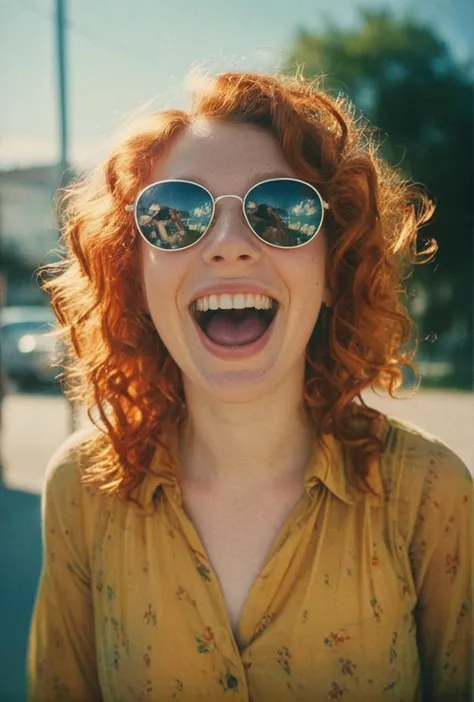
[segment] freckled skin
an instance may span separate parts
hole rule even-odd
[[[301,382],[304,371],[305,348],[318,316],[322,301],[329,299],[325,287],[325,243],[323,230],[306,246],[293,250],[278,250],[258,240],[245,223],[240,201],[230,198],[218,202],[213,227],[199,243],[190,249],[178,252],[160,251],[141,241],[142,274],[148,307],[159,334],[183,373],[185,385],[191,383],[202,391],[224,402],[246,402],[270,393],[278,384]],[[225,194],[244,195],[249,188],[260,180],[281,176],[298,177],[286,161],[278,143],[272,135],[253,125],[220,124],[201,120],[183,134],[154,166],[149,183],[168,178],[190,178],[208,188],[215,197]],[[240,281],[263,284],[279,302],[280,307],[270,341],[262,351],[252,358],[238,361],[219,360],[202,346],[189,311],[189,304],[193,294],[205,285],[224,281]]]

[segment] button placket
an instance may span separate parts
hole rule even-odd
[[[279,569],[275,559],[291,560],[293,568],[298,566],[299,558],[293,558],[295,551],[304,554],[312,531],[317,512],[305,494],[297,504],[280,531],[269,554],[268,560],[263,569],[253,584],[243,608],[239,628],[241,650],[245,649],[252,641],[263,622],[269,620],[277,615],[280,604],[284,599],[284,584],[292,576],[284,569]],[[276,577],[276,571],[287,573],[283,579]]]

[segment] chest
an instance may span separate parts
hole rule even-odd
[[[399,545],[385,543],[379,514],[357,513],[334,501],[308,511],[303,504],[301,512],[309,517],[289,519],[303,491],[295,488],[279,495],[227,499],[185,490],[185,521],[170,499],[162,499],[156,513],[146,518],[130,513],[123,519],[104,514],[91,551],[92,592],[98,662],[104,701],[184,698],[184,691],[190,699],[228,700],[237,680],[241,690],[246,684],[254,702],[340,699],[348,688],[354,700],[378,700],[388,694],[398,700],[414,700],[418,669],[413,613],[415,600],[398,562]],[[276,541],[281,544],[286,534],[285,521],[294,522],[291,536],[285,540],[285,562],[274,562],[263,594],[254,591],[245,608],[246,600]],[[193,547],[203,550],[212,562],[211,578],[196,568]],[[240,652],[231,639],[220,607],[216,607],[217,579]],[[257,636],[250,636],[262,620],[260,615],[271,610],[273,616]],[[200,549],[191,526],[202,541]]]
[[[184,508],[201,540],[218,578],[232,629],[236,635],[241,614],[245,603],[253,584],[262,570],[271,552],[273,546],[280,536],[287,521],[304,493],[304,486],[300,483],[282,489],[251,497],[234,495],[223,497],[183,487]]]

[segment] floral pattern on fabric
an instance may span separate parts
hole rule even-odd
[[[160,455],[154,458],[154,474],[137,489],[137,505],[81,486],[76,436],[60,449],[48,468],[43,511],[44,564],[32,621],[28,657],[29,701],[65,700],[95,702],[150,702],[168,699],[189,702],[200,699],[246,702],[314,702],[339,701],[468,702],[472,691],[472,612],[471,589],[472,535],[472,479],[458,457],[439,441],[395,420],[388,420],[383,439],[384,449],[379,467],[380,496],[358,495],[346,480],[345,460],[335,440],[330,446],[330,463],[317,451],[307,469],[305,501],[281,533],[277,548],[252,587],[239,624],[240,642],[233,636],[215,571],[195,530],[190,527],[168,468],[160,475]]]

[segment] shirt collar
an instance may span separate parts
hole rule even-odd
[[[139,508],[141,512],[145,516],[154,512],[157,498],[161,488],[168,486],[172,488],[181,501],[181,491],[179,486],[178,475],[177,431],[174,429],[169,432],[168,440],[157,444],[150,465],[149,470],[142,481],[132,492],[132,498]]]
[[[321,484],[340,500],[349,505],[354,505],[362,500],[369,499],[372,504],[381,504],[383,492],[379,461],[373,461],[369,467],[368,481],[373,489],[375,494],[364,491],[356,485],[348,469],[348,462],[343,445],[331,434],[324,434],[316,443],[305,473],[305,484],[308,494],[313,497],[317,485]]]
[[[324,434],[315,444],[305,471],[305,487],[309,497],[314,498],[317,486],[321,484],[340,500],[349,505],[354,505],[365,498],[375,505],[383,504],[383,486],[380,471],[380,460],[373,461],[369,467],[368,481],[376,494],[361,490],[354,482],[348,470],[348,463],[343,445],[331,434]],[[132,496],[146,514],[153,512],[159,489],[167,486],[171,488],[175,496],[181,504],[182,496],[178,478],[178,471],[177,430],[172,430],[167,442],[157,446],[150,465],[150,471],[139,486],[133,491]],[[379,429],[378,436],[382,436]]]

